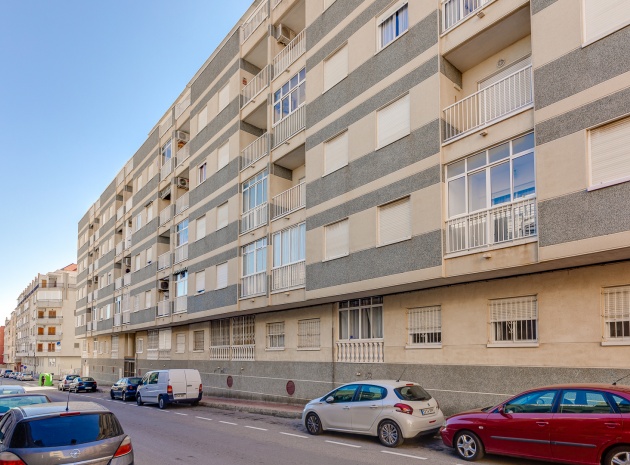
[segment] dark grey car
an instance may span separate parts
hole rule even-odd
[[[114,414],[101,405],[91,402],[55,402],[51,403],[20,407],[9,410],[0,421],[0,457],[8,462],[21,460],[25,465],[47,465],[80,463],[118,465],[134,465],[134,456],[130,438],[126,435]]]

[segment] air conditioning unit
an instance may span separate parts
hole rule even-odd
[[[93,279],[93,280],[96,284],[98,281],[98,276],[94,276]]]
[[[188,142],[189,140],[189,134],[184,131],[176,131],[175,134],[175,138],[181,141]]]
[[[124,260],[124,265],[127,266],[131,266],[131,257],[125,257]]]
[[[280,43],[286,46],[290,42],[296,37],[296,33],[283,24],[279,24],[276,29],[276,33],[275,37],[278,43]]]
[[[186,188],[186,190],[189,186],[189,180],[185,178],[178,177],[176,180],[177,186],[182,188]]]
[[[160,281],[160,290],[168,290],[169,288],[169,282],[167,281]]]

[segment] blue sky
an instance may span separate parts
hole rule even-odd
[[[3,147],[0,157],[3,200],[0,204],[0,259],[4,260],[0,282],[0,325],[15,307],[17,297],[38,273],[46,273],[76,262],[77,226],[79,220],[144,141],[152,128],[251,4],[252,0],[63,0],[14,0],[2,2],[0,21],[0,135]]]

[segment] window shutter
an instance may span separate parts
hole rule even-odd
[[[228,105],[229,101],[229,84],[227,84],[219,91],[218,100],[218,111],[220,112]]]
[[[408,94],[377,112],[377,118],[378,148],[385,146],[409,134],[410,132],[410,98]]]
[[[348,76],[348,45],[346,44],[324,62],[324,91],[329,89]]]
[[[205,215],[200,217],[196,220],[196,240],[198,240],[206,236],[206,217]]]
[[[217,210],[217,230],[222,228],[228,225],[228,203],[226,202],[218,207]]]
[[[348,236],[349,232],[348,219],[329,225],[325,227],[325,236],[326,258],[329,259],[346,255],[349,253]]]
[[[383,206],[379,208],[379,244],[383,245],[406,239],[411,237],[411,211],[409,198],[405,198]]]
[[[196,273],[196,291],[197,293],[201,293],[205,291],[205,270]]]
[[[185,334],[181,333],[178,333],[176,337],[176,344],[177,342],[176,351],[178,353],[184,353],[185,351]]]
[[[624,119],[611,123],[599,128],[594,129],[590,132],[591,156],[591,184],[594,186],[630,176],[630,118],[624,118]]]
[[[537,320],[537,300],[535,296],[531,296],[528,297],[500,299],[494,300],[490,302],[491,312],[491,322],[515,321],[522,320]]]
[[[216,266],[216,289],[226,288],[228,284],[228,262]]]
[[[342,134],[329,141],[324,144],[325,172],[327,174],[332,172],[348,164],[348,133],[347,131]]]
[[[218,149],[218,166],[217,170],[219,170],[223,167],[227,165],[229,162],[229,142],[227,142]]]
[[[592,41],[622,27],[630,22],[630,11],[627,0],[584,0],[585,41]]]
[[[206,106],[199,112],[198,117],[198,127],[197,132],[200,132],[207,124],[207,106]]]

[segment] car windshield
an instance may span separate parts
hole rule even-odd
[[[32,448],[55,447],[73,446],[115,437],[124,434],[121,426],[113,414],[109,413],[101,414],[88,414],[68,416],[59,416],[20,422],[16,427],[11,442],[11,448]]]
[[[395,388],[394,391],[398,397],[402,400],[411,401],[426,401],[431,399],[431,397],[421,386],[417,385],[409,385],[411,386],[406,386]]]
[[[50,402],[48,398],[44,395],[29,395],[27,396],[22,396],[0,397],[0,413],[5,413],[11,408],[34,404],[45,403]]]
[[[138,377],[131,377],[133,378],[128,378],[128,383],[131,384],[139,384],[142,378]]]

